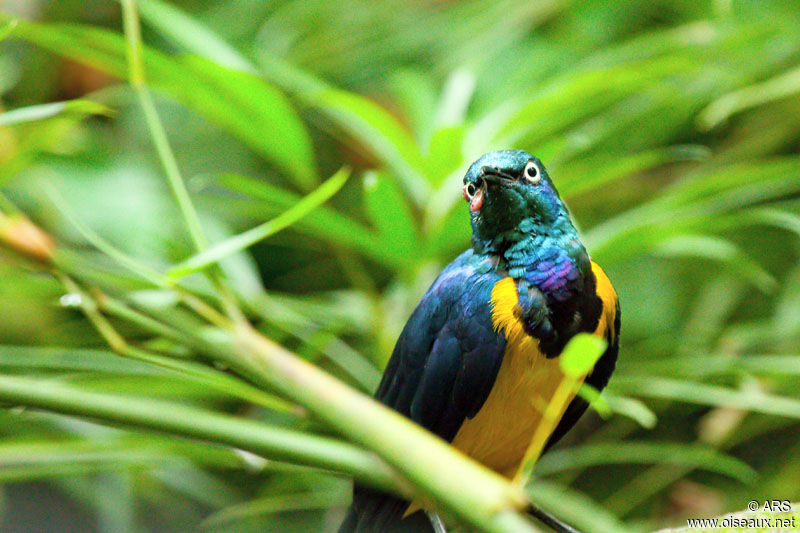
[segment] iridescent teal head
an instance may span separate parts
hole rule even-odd
[[[515,234],[548,233],[551,227],[562,225],[565,221],[571,227],[566,209],[540,160],[522,150],[504,150],[487,153],[471,165],[464,178],[463,194],[470,207],[474,241],[488,243],[499,240],[515,240]]]

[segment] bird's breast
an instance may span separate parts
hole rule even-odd
[[[516,284],[512,278],[506,277],[496,283],[492,292],[492,320],[495,328],[506,336],[506,349],[495,383],[485,403],[475,417],[465,420],[452,443],[455,447],[492,469],[509,477],[514,476],[547,404],[563,377],[558,358],[548,359],[540,352],[537,339],[527,334],[515,311],[518,298]]]

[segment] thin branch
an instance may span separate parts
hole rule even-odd
[[[251,420],[241,419],[175,403],[85,391],[79,388],[48,380],[6,376],[0,376],[0,400],[66,414],[94,418],[102,421],[166,432],[178,435],[231,446],[258,454],[271,459],[331,470],[355,477],[379,489],[408,494],[407,487],[390,468],[373,454],[346,443],[333,439],[266,425]]]

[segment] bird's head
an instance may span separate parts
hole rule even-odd
[[[464,178],[463,196],[469,204],[475,241],[487,243],[506,237],[513,240],[514,233],[527,233],[538,230],[543,231],[565,219],[569,218],[553,184],[539,159],[521,150],[503,150],[485,154],[471,165]]]

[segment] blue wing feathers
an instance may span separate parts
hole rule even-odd
[[[491,292],[500,275],[482,269],[469,250],[460,256],[443,271],[422,299],[400,336],[376,396],[380,400],[445,439],[452,440],[466,417],[474,416],[485,401],[497,375],[505,348],[505,338],[494,330],[491,317]]]
[[[489,395],[500,367],[505,349],[505,337],[494,330],[491,315],[491,291],[500,277],[469,251],[457,258],[441,273],[413,312],[399,338],[376,394],[377,399],[448,441],[452,441],[465,419],[476,415]],[[402,519],[409,502],[394,496],[356,485],[352,507],[339,532],[376,533],[411,531],[419,533],[432,531],[429,521],[422,510]]]

